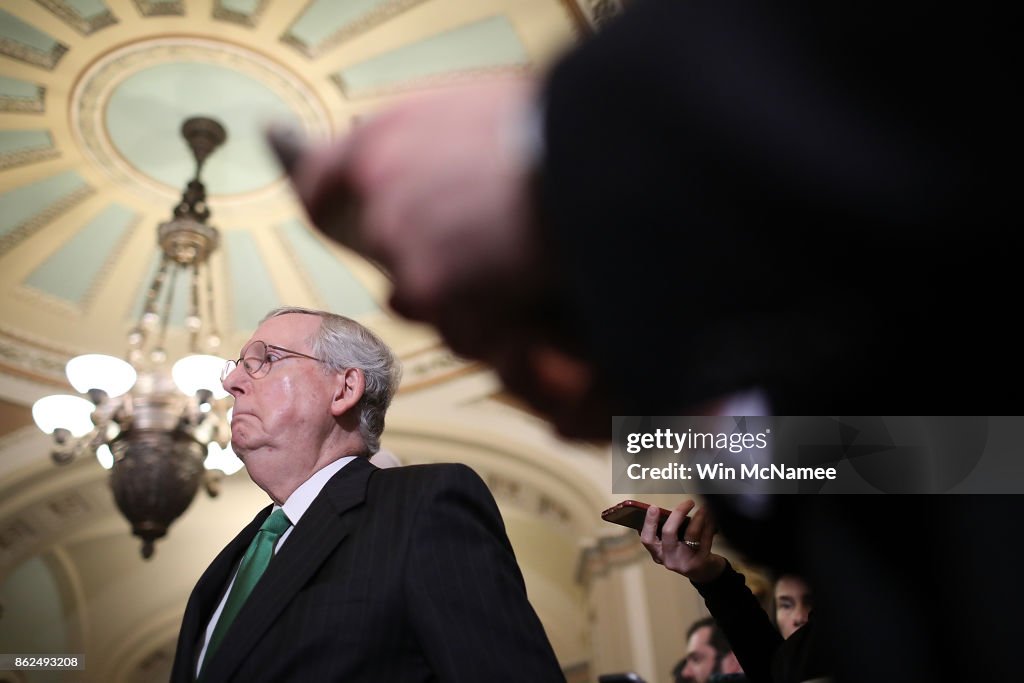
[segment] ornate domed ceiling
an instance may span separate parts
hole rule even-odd
[[[186,117],[207,115],[225,124],[229,139],[208,160],[201,176],[210,194],[211,222],[222,231],[222,246],[211,259],[218,318],[227,349],[235,350],[269,308],[286,304],[326,308],[361,319],[377,329],[406,359],[438,347],[430,331],[395,320],[385,309],[386,284],[375,268],[312,232],[263,142],[263,128],[272,121],[289,121],[316,138],[341,135],[379,107],[407,92],[458,79],[541,69],[611,4],[597,0],[345,0],[3,0],[0,4],[0,402],[0,411],[19,424],[26,416],[23,406],[64,382],[63,365],[70,356],[85,352],[125,353],[125,335],[140,311],[145,290],[157,264],[155,226],[167,220],[195,166],[179,130]],[[179,292],[171,319],[170,352],[182,344],[185,292]]]

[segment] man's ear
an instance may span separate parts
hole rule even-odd
[[[362,370],[355,368],[347,368],[342,372],[337,374],[334,386],[334,392],[331,407],[331,414],[338,418],[356,406],[362,397],[365,389],[365,378]]]

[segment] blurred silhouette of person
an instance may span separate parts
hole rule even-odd
[[[676,536],[684,517],[696,508],[693,500],[686,500],[679,504],[665,522],[660,537],[657,532],[658,508],[650,508],[639,537],[655,562],[687,578],[704,599],[706,607],[723,635],[722,641],[730,644],[733,655],[748,680],[758,683],[796,683],[830,675],[831,648],[824,648],[814,628],[801,629],[799,637],[790,637],[807,623],[809,614],[798,615],[792,608],[784,612],[776,630],[758,600],[746,585],[743,575],[736,571],[725,557],[711,552],[716,529],[706,507],[697,510],[687,524],[682,540]],[[787,591],[800,580],[786,577],[789,581],[781,584],[780,604],[788,604],[793,595]],[[699,659],[694,672],[702,672]]]
[[[379,263],[393,277],[392,305],[408,317],[433,324],[456,352],[492,363],[509,390],[525,398],[565,435],[608,438],[611,415],[711,415],[734,393],[756,389],[775,415],[1022,415],[1020,343],[1014,328],[1022,236],[1005,218],[1015,215],[1021,141],[1016,26],[998,2],[955,7],[917,1],[840,3],[636,0],[619,19],[569,53],[538,81],[503,80],[429,93],[389,108],[334,144],[284,154],[299,196],[319,230]],[[778,572],[796,572],[812,580],[825,615],[821,636],[838,644],[835,674],[845,680],[925,680],[978,676],[978,660],[994,680],[1013,679],[1014,610],[992,601],[991,587],[1014,585],[1012,571],[988,560],[1023,512],[1020,497],[889,498],[869,504],[858,498],[782,496],[753,516],[725,497],[709,501],[733,546]],[[964,647],[947,623],[989,624]]]
[[[783,638],[787,639],[797,630],[806,624],[813,606],[812,592],[808,584],[799,576],[789,574],[781,576],[775,581],[773,591],[773,598],[775,617],[775,622]]]
[[[711,617],[706,617],[691,624],[687,631],[687,655],[674,667],[672,672],[674,683],[709,683],[716,674],[736,674],[743,673],[742,668],[734,655],[727,639]]]

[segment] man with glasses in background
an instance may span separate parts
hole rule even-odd
[[[231,445],[252,479],[273,501],[219,554],[200,579],[186,607],[171,681],[545,681],[565,680],[539,620],[527,599],[524,583],[493,498],[479,477],[464,465],[448,464],[378,469],[368,460],[378,449],[386,412],[400,380],[400,368],[390,349],[370,330],[343,316],[295,307],[271,311],[235,360],[227,362],[221,381],[234,398]]]

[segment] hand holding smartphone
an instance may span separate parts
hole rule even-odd
[[[625,500],[612,507],[605,510],[601,513],[602,518],[606,521],[635,529],[639,532],[643,527],[650,504],[633,500]],[[657,536],[661,537],[662,527],[672,512],[659,507],[660,516],[657,528]],[[691,517],[684,517],[677,533],[678,539],[683,540],[685,532]]]

